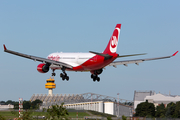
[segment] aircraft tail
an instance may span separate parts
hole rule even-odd
[[[117,24],[112,35],[106,48],[103,53],[104,54],[109,54],[110,55],[116,53],[118,43],[119,37],[121,26],[121,24]]]

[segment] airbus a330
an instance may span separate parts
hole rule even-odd
[[[118,65],[123,65],[127,66],[127,64],[129,64],[134,63],[138,65],[140,63],[144,61],[154,60],[161,59],[169,58],[175,56],[178,52],[178,51],[173,54],[173,55],[162,57],[153,58],[145,59],[128,60],[122,61],[114,61],[115,59],[123,57],[135,56],[140,55],[145,55],[143,54],[138,54],[124,55],[120,55],[116,53],[119,37],[120,32],[121,28],[121,24],[117,24],[109,41],[107,46],[104,51],[105,52],[99,53],[97,52],[89,51],[89,53],[54,53],[50,54],[47,58],[43,58],[25,54],[17,52],[10,50],[7,49],[5,45],[3,45],[4,47],[4,52],[10,53],[19,56],[27,58],[36,61],[42,62],[37,66],[37,70],[41,73],[45,73],[49,71],[50,68],[52,71],[52,76],[56,75],[54,71],[57,70],[62,70],[62,73],[60,73],[60,77],[64,80],[66,79],[67,81],[69,80],[69,76],[67,75],[66,71],[90,71],[92,80],[95,81],[100,81],[100,77],[97,76],[103,72],[103,68],[107,66],[111,66],[115,67]]]

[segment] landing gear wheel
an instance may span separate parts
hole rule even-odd
[[[91,76],[92,80],[94,77],[94,75],[92,73]]]
[[[69,81],[69,76],[66,76],[66,80]]]
[[[100,79],[100,78],[98,77],[96,78],[99,83]]]
[[[64,76],[61,72],[60,77],[62,78]]]
[[[97,77],[99,76],[95,74],[91,74],[91,77],[95,83],[96,79],[98,83],[100,81],[100,77]]]
[[[64,82],[65,78],[68,82],[69,80],[69,76],[67,76],[66,72],[65,74],[61,73],[60,76]]]
[[[62,78],[63,82],[65,80],[65,76],[63,76]]]
[[[52,76],[56,76],[56,74],[55,71],[54,73],[55,69],[52,69]]]
[[[57,73],[52,73],[52,76],[55,76],[56,74]]]
[[[97,78],[97,76],[95,75],[93,75],[93,81],[95,82]]]

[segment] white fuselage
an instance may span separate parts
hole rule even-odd
[[[47,59],[48,57],[48,59],[57,61],[65,63],[70,65],[74,67],[76,67],[82,64],[91,58],[95,56],[95,54],[89,53],[53,53],[49,55],[48,55]]]

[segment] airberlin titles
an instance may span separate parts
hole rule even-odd
[[[48,59],[56,61],[59,61],[60,57],[59,55],[54,56],[52,55],[47,57],[49,58]]]

